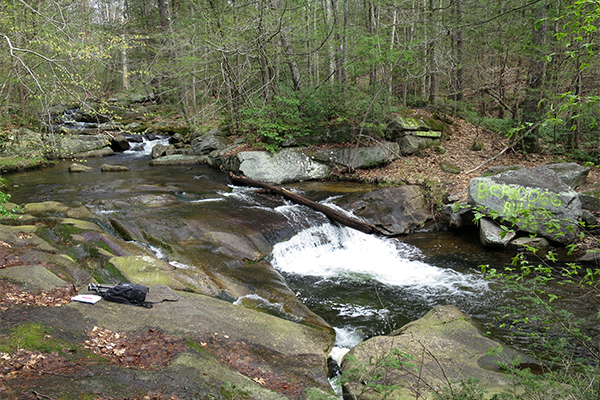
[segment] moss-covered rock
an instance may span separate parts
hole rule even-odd
[[[514,387],[509,377],[502,373],[499,362],[504,361],[510,365],[512,361],[535,364],[535,361],[490,339],[484,337],[469,317],[454,306],[437,306],[420,319],[410,323],[388,336],[376,336],[356,346],[345,356],[342,365],[345,377],[351,381],[344,387],[346,393],[361,399],[370,400],[381,399],[381,393],[386,393],[389,399],[408,400],[416,398],[435,399],[448,385],[463,381],[476,380],[485,387],[489,396]]]

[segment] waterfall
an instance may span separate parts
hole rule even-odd
[[[439,303],[455,302],[467,298],[476,299],[489,290],[488,283],[477,274],[465,274],[450,268],[442,268],[425,262],[420,250],[395,238],[388,238],[365,234],[355,230],[334,224],[304,207],[287,204],[276,209],[285,216],[300,231],[289,240],[275,245],[271,255],[271,264],[291,281],[290,285],[303,300],[311,299],[320,309],[327,312],[336,332],[336,341],[331,357],[339,362],[345,353],[368,335],[367,329],[373,329],[371,321],[375,321],[389,333],[390,319],[395,319],[395,313],[406,311],[406,305],[401,303],[419,303],[427,309]],[[384,305],[378,294],[365,302],[365,293],[381,286],[386,293],[383,297]],[[305,287],[294,287],[294,281]],[[378,327],[376,334],[383,330]],[[322,296],[315,300],[314,296]]]

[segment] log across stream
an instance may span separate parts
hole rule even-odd
[[[273,193],[280,195],[286,199],[298,204],[309,207],[314,210],[322,213],[331,220],[358,231],[369,234],[383,235],[382,230],[376,226],[364,222],[346,215],[322,204],[313,201],[286,189],[263,182],[250,179],[230,173],[229,176],[232,183],[239,185],[261,188]]]

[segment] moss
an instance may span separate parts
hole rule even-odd
[[[185,338],[184,343],[185,341],[185,345],[194,350],[200,353],[206,353],[206,349],[199,344],[199,343],[194,340],[190,338]]]
[[[133,237],[129,234],[128,230],[123,226],[121,222],[113,218],[110,219],[110,224],[117,234],[121,236],[124,240],[128,241],[132,241]]]
[[[84,232],[86,231],[82,229],[70,224],[58,224],[54,229],[54,231],[57,235],[63,239],[71,239],[71,235]]]
[[[142,235],[145,240],[150,244],[161,248],[166,250],[170,252],[173,252],[173,247],[156,238],[144,231],[141,231]]]
[[[44,353],[50,353],[55,352],[62,353],[64,348],[69,348],[70,344],[59,340],[52,337],[52,330],[38,323],[31,323],[18,326],[12,329],[11,335],[0,340],[0,352],[4,352],[9,353],[17,349],[23,349],[33,351],[40,351]]]
[[[98,283],[111,284],[119,282],[129,282],[129,280],[122,274],[120,270],[115,267],[111,262],[107,262],[102,269],[99,269],[93,272],[93,277]]]
[[[27,158],[19,156],[11,156],[7,157],[0,157],[0,173],[3,173],[21,171],[31,169],[35,169],[49,166],[51,164],[46,158],[42,157],[35,157]]]

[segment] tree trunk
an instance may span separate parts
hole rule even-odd
[[[540,25],[538,29],[533,28],[532,39],[532,43],[534,47],[533,53],[530,57],[527,79],[526,93],[524,103],[523,116],[525,122],[534,123],[540,120],[542,113],[539,103],[542,98],[542,91],[544,83],[545,71],[545,63],[542,58],[542,48],[546,41],[547,24],[544,20]],[[539,129],[535,129],[531,134],[526,136],[523,140],[523,150],[529,153],[536,153],[540,151]],[[534,17],[534,23],[546,17],[547,15],[547,8],[546,4],[542,4],[536,11]]]
[[[335,82],[335,57],[335,53],[333,40],[333,36],[334,35],[330,34],[327,40],[328,54],[328,78],[332,86]],[[333,19],[332,12],[332,7],[329,0],[323,0],[324,9],[325,15],[325,20],[328,28],[331,33],[334,29]]]
[[[289,191],[283,188],[272,185],[266,183],[235,175],[230,172],[229,176],[232,183],[240,185],[258,187],[280,195],[286,199],[294,202],[298,204],[307,206],[314,210],[322,213],[332,220],[350,228],[369,234],[374,234],[383,235],[382,231],[377,227],[369,224],[336,211],[322,204],[310,200],[304,197]]]
[[[289,67],[292,78],[294,91],[298,91],[302,90],[301,77],[299,69],[296,61],[294,58],[287,32],[282,31],[280,36],[281,38],[282,45],[286,53],[287,63]]]
[[[430,34],[427,55],[427,64],[429,80],[429,102],[433,104],[437,104],[439,93],[439,77],[436,68],[436,34],[434,13],[435,7],[435,0],[429,0],[429,8],[428,12],[429,16],[428,26],[431,33]]]
[[[455,37],[455,61],[456,67],[453,72],[454,72],[453,76],[454,80],[453,84],[455,93],[454,98],[455,101],[462,101],[464,97],[464,72],[463,65],[464,41],[462,23],[463,19],[462,0],[455,0],[456,23],[458,27]]]

